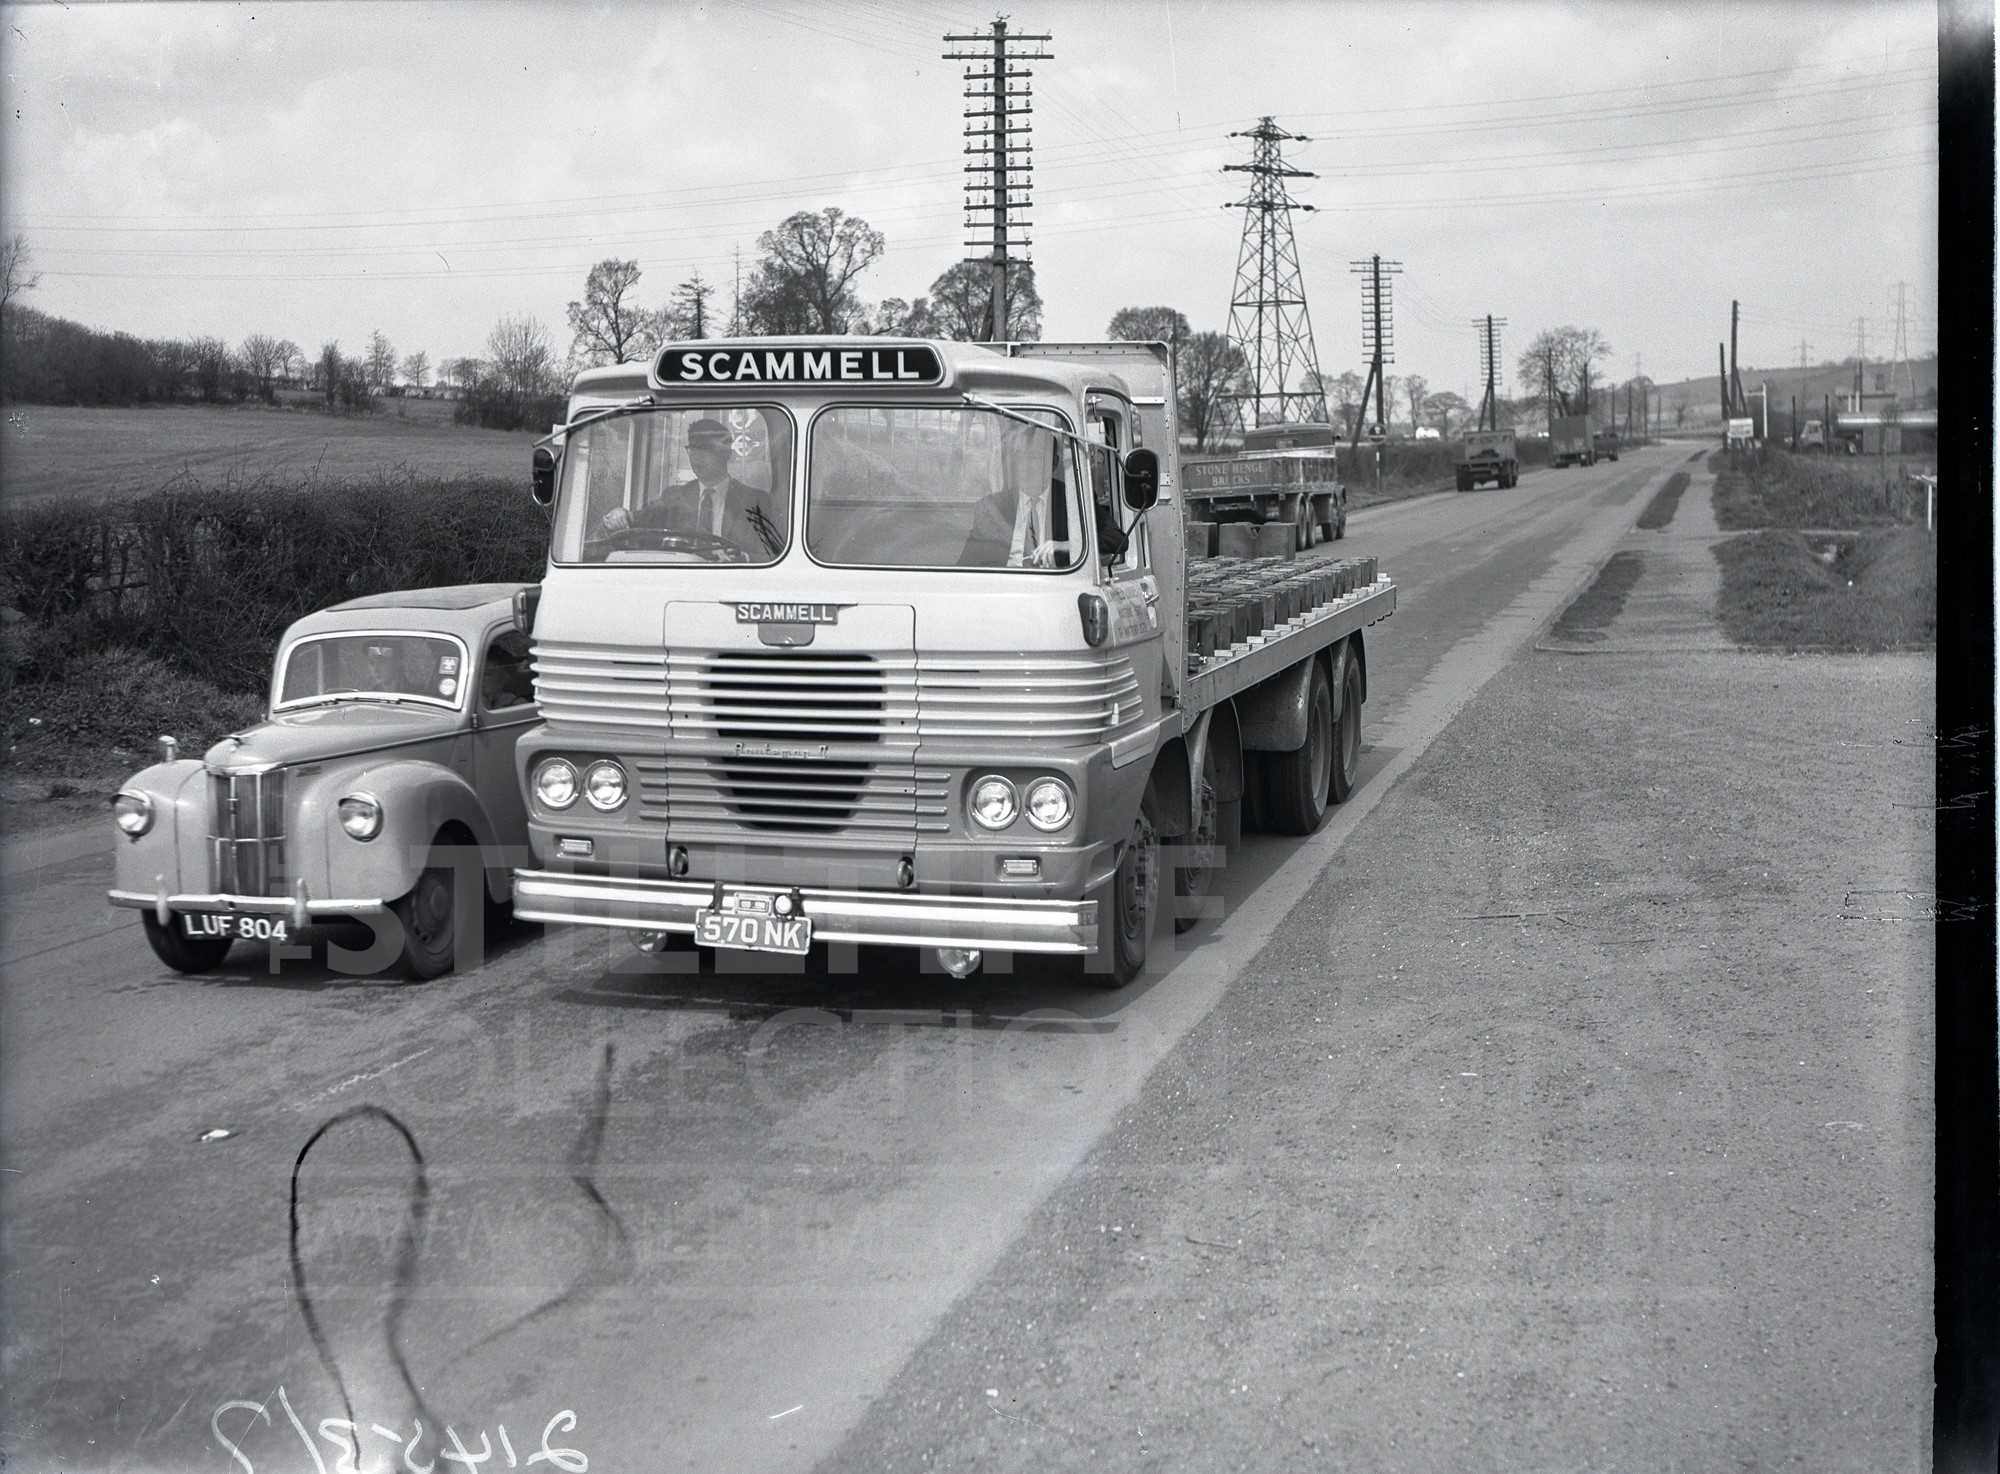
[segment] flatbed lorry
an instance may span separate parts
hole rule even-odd
[[[1516,438],[1513,430],[1468,431],[1454,447],[1456,488],[1462,492],[1490,480],[1503,490],[1517,485],[1519,470]]]
[[[1115,987],[1143,971],[1161,918],[1190,925],[1243,825],[1305,835],[1356,785],[1368,665],[1363,631],[1395,611],[1396,586],[1367,559],[1188,559],[1169,352],[1163,343],[981,345],[877,338],[777,338],[666,344],[650,362],[587,370],[573,382],[565,424],[536,450],[534,494],[551,515],[550,555],[528,625],[541,719],[516,745],[534,862],[515,872],[516,913],[527,920],[621,929],[651,949],[678,935],[705,947],[803,956],[820,943],[925,948],[952,977],[968,976],[988,952],[1073,956],[1086,978]]]
[[[1311,548],[1317,534],[1330,541],[1345,537],[1348,508],[1347,490],[1338,472],[1336,440],[1330,425],[1291,422],[1247,429],[1239,455],[1186,457],[1181,461],[1190,518],[1210,523],[1249,522],[1292,526],[1294,551]]]

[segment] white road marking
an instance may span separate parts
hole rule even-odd
[[[323,1100],[343,1092],[355,1085],[378,1078],[401,1066],[432,1052],[435,1046],[426,1047],[389,1063],[376,1070],[355,1074],[297,1103],[293,1109],[302,1111]]]

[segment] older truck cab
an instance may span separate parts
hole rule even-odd
[[[713,947],[800,954],[819,941],[934,947],[947,970],[963,977],[986,950],[1090,956],[1092,977],[1117,985],[1142,970],[1169,868],[1163,845],[1202,862],[1246,783],[1233,710],[1224,758],[1202,756],[1210,709],[1250,682],[1217,674],[1232,656],[1275,647],[1289,630],[1216,603],[1192,653],[1168,354],[1164,345],[975,345],[874,338],[669,343],[649,363],[588,370],[574,382],[567,422],[537,453],[536,496],[551,508],[551,552],[531,631],[542,722],[516,748],[536,865],[516,873],[516,912],[527,919],[625,928],[647,946],[674,932]],[[1316,729],[1274,711],[1273,729],[1296,750],[1321,739],[1320,810],[1336,786],[1331,712]],[[1174,873],[1183,894],[1200,889],[1206,863]],[[1323,679],[1291,704],[1329,703]],[[1385,580],[1370,611],[1378,619],[1394,605]]]

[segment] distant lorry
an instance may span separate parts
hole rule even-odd
[[[1328,540],[1344,537],[1347,517],[1347,492],[1338,472],[1333,427],[1315,423],[1287,423],[1247,429],[1242,450],[1238,455],[1188,458],[1182,464],[1190,517],[1209,522],[1253,521],[1260,523],[1289,523],[1294,529],[1294,548],[1301,551],[1313,545],[1316,530]]]
[[[1823,422],[1817,419],[1813,419],[1806,422],[1799,436],[1798,447],[1800,451],[1825,451],[1827,447]]]
[[[1594,430],[1592,440],[1594,453],[1615,463],[1619,458],[1619,438],[1615,429],[1605,427]]]
[[[1189,557],[1170,350],[1165,343],[1003,344],[836,336],[666,343],[647,361],[584,370],[572,384],[566,422],[535,449],[534,494],[552,518],[548,565],[528,625],[540,719],[515,748],[534,862],[515,871],[516,914],[527,921],[623,930],[649,953],[677,934],[706,949],[800,957],[824,943],[922,949],[955,979],[971,975],[987,951],[1082,958],[1088,980],[1117,987],[1143,970],[1158,920],[1189,925],[1242,827],[1304,837],[1358,784],[1369,665],[1363,631],[1394,613],[1398,590],[1371,559]]]
[[[1461,493],[1489,480],[1504,490],[1518,484],[1519,465],[1515,432],[1510,430],[1470,431],[1454,447],[1456,486]]]
[[[1559,468],[1578,463],[1586,466],[1595,465],[1594,427],[1588,416],[1582,415],[1555,416],[1550,427],[1551,464]]]

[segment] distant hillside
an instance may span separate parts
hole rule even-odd
[[[1854,387],[1854,364],[1825,362],[1802,371],[1796,365],[1777,368],[1740,367],[1739,373],[1745,391],[1755,403],[1757,386],[1768,383],[1773,411],[1789,408],[1791,396],[1800,398],[1802,417],[1810,404],[1815,419],[1827,396],[1837,402]],[[1686,423],[1716,423],[1721,420],[1719,383],[1715,373],[1702,377],[1657,385],[1665,411],[1665,426],[1673,428],[1679,408],[1684,406]],[[1909,369],[1915,385],[1915,404],[1933,404],[1938,382],[1938,361],[1935,355],[1910,361]],[[1892,364],[1871,360],[1865,368],[1864,390],[1870,395],[1891,390]],[[1900,370],[1893,373],[1898,390],[1905,384]]]

